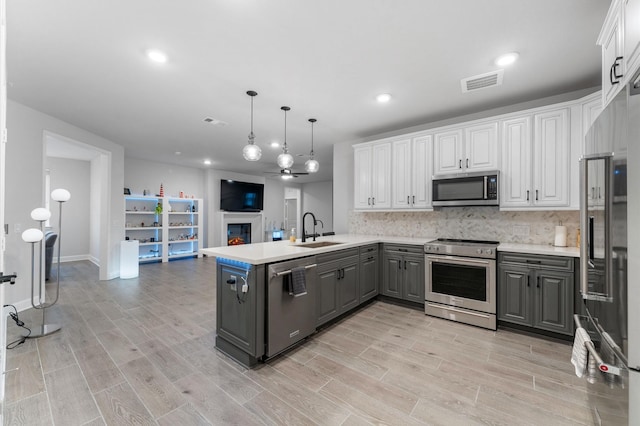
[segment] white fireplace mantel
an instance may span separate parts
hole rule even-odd
[[[221,224],[221,237],[220,246],[227,246],[227,224],[250,223],[251,225],[251,242],[263,242],[263,212],[221,212],[222,217]]]

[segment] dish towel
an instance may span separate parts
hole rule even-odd
[[[306,268],[302,267],[295,267],[297,268],[292,268],[291,277],[289,281],[289,294],[295,297],[303,296],[307,294],[305,272],[306,274]]]
[[[586,345],[587,342],[591,342],[589,335],[585,329],[579,326],[576,330],[572,352],[571,361],[575,368],[575,372],[576,376],[581,378],[585,374],[588,363],[588,349]]]

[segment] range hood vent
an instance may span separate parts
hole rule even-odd
[[[461,80],[461,84],[462,92],[464,93],[478,90],[491,87],[498,86],[502,84],[504,70],[500,69],[489,73],[478,75],[467,78]]]

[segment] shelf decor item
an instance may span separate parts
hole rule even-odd
[[[161,182],[159,196],[162,197],[164,197],[164,192],[163,185]]]

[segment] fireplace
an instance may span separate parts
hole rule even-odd
[[[231,246],[234,245],[251,244],[251,223],[231,223],[227,225],[227,245]]]

